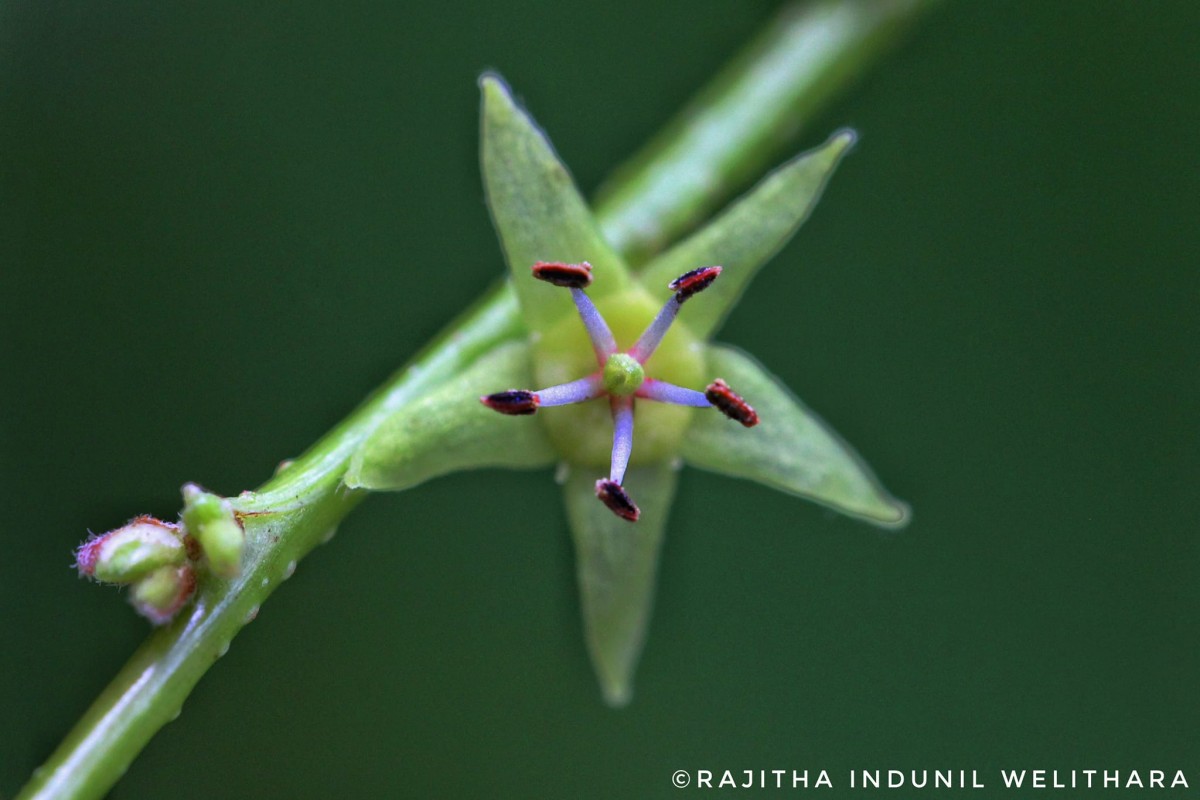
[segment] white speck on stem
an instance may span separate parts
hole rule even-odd
[[[294,573],[298,564],[293,558],[287,565],[282,575],[282,579],[285,580],[289,579]]]

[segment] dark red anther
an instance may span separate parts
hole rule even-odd
[[[586,288],[592,281],[592,266],[586,262],[575,264],[552,262],[537,262],[531,267],[533,276],[537,279],[545,281],[557,286],[569,288]]]
[[[681,303],[711,285],[721,273],[723,267],[717,266],[707,266],[695,269],[685,273],[670,283],[668,287],[676,292],[676,300]]]
[[[595,489],[597,498],[615,514],[623,519],[632,522],[637,522],[641,511],[625,491],[621,485],[610,479],[601,479],[596,482]]]
[[[481,397],[481,402],[486,406],[500,413],[508,415],[527,415],[535,413],[539,404],[538,396],[533,392],[525,390],[509,390]]]
[[[755,410],[740,396],[731,390],[729,386],[721,379],[717,379],[706,388],[705,396],[712,405],[727,416],[747,427],[752,427],[758,424],[759,418]]]

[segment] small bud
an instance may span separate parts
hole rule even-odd
[[[537,262],[531,268],[533,276],[539,280],[545,281],[557,286],[568,288],[585,288],[592,283],[592,266],[586,262],[571,264],[552,262]]]
[[[705,289],[715,281],[722,271],[722,266],[707,266],[695,269],[685,273],[668,284],[668,288],[676,292],[675,298],[680,303]]]
[[[81,575],[86,575],[103,582],[123,584],[132,582],[162,567],[182,564],[186,559],[186,550],[177,526],[149,516],[139,516],[122,527],[93,538],[81,545],[77,552],[76,566]]]
[[[610,479],[601,479],[596,482],[595,489],[597,498],[615,514],[623,519],[632,522],[636,522],[640,514],[640,510],[620,484]]]
[[[712,405],[727,416],[748,428],[758,424],[759,418],[754,409],[740,396],[731,390],[729,386],[721,379],[717,379],[705,389],[705,397]]]
[[[508,390],[481,397],[481,402],[489,408],[503,414],[510,415],[527,415],[536,413],[539,403],[539,399],[536,393],[525,390]]]
[[[195,591],[196,583],[194,571],[188,563],[178,567],[172,566],[161,567],[137,581],[132,587],[130,595],[130,602],[139,613],[156,625],[161,625],[170,621],[187,602]]]
[[[182,521],[187,534],[196,540],[211,572],[221,578],[233,578],[239,573],[245,544],[244,532],[228,501],[205,491],[193,484],[183,486],[184,508],[182,514]]]

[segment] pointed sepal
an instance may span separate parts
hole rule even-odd
[[[643,285],[653,292],[661,293],[669,282],[700,264],[720,264],[723,268],[721,279],[706,290],[703,299],[690,304],[686,313],[686,326],[698,336],[706,339],[716,330],[760,267],[788,241],[809,215],[833,171],[855,141],[855,134],[848,129],[836,133],[822,146],[798,156],[772,173],[745,195],[733,203],[710,223],[649,263],[639,277]]]
[[[375,490],[397,490],[409,488],[430,479],[456,470],[487,467],[534,468],[553,464],[557,456],[537,419],[505,417],[481,403],[479,398],[499,387],[530,385],[530,346],[523,342],[510,342],[491,349],[463,372],[420,399],[393,411],[367,438],[352,457],[343,481],[348,487]]]
[[[605,240],[566,167],[559,161],[549,140],[513,98],[507,86],[495,75],[486,75],[481,79],[482,105],[481,158],[488,205],[508,263],[525,322],[532,331],[543,332],[555,322],[573,313],[570,295],[550,283],[534,279],[530,272],[536,263],[590,264],[593,283],[589,291],[595,300],[629,287],[633,282],[622,260]]]
[[[640,514],[637,524],[630,524],[596,499],[596,476],[585,468],[573,467],[564,488],[567,511],[576,551],[576,565],[587,648],[605,700],[612,707],[624,706],[631,700],[633,675],[642,650],[653,604],[658,560],[668,512],[677,482],[677,469],[667,464],[629,469],[624,483],[636,493]]]
[[[890,495],[859,456],[831,428],[793,396],[783,384],[750,357],[729,347],[713,346],[708,349],[710,370],[738,388],[753,404],[762,423],[749,430],[720,414],[697,413],[684,441],[683,456],[688,464],[713,472],[750,479],[807,498],[847,514],[884,527],[902,527],[909,519],[909,506]]]

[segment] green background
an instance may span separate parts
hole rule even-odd
[[[758,280],[718,337],[753,352],[853,443],[916,515],[908,530],[890,535],[758,486],[685,471],[663,555],[659,599],[632,706],[617,712],[602,705],[583,648],[564,513],[550,472],[464,474],[365,503],[268,604],[114,790],[112,797],[686,796],[669,785],[674,769],[828,769],[839,788],[850,768],[978,768],[992,795],[1003,768],[1181,770],[1200,792],[1197,543],[1197,256],[1200,252],[1200,6],[1192,2],[1029,2],[950,4],[928,20],[902,49],[805,128],[780,159],[849,124],[862,135],[807,227]],[[0,315],[4,397],[0,410],[0,795],[10,795],[45,757],[147,631],[116,592],[75,579],[70,551],[81,538],[143,512],[173,517],[186,479],[228,494],[255,485],[314,440],[500,274],[502,263],[482,199],[477,163],[477,73],[498,68],[526,100],[587,192],[660,126],[774,11],[774,4],[744,1],[570,4],[531,0],[493,3],[4,3],[0,9]]]

